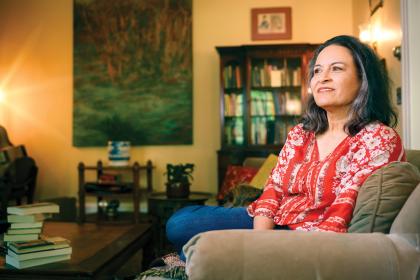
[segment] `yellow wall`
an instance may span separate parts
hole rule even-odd
[[[106,160],[106,148],[76,148],[72,146],[72,99],[73,92],[72,67],[72,0],[26,0],[24,6],[20,1],[10,0],[1,0],[0,5],[0,82],[7,94],[6,104],[0,104],[0,123],[6,127],[13,144],[25,144],[30,155],[35,158],[39,168],[39,175],[36,193],[37,198],[77,195],[77,165],[80,160],[93,165],[98,159]],[[218,59],[214,46],[259,43],[280,43],[299,42],[319,43],[336,34],[353,34],[352,0],[298,0],[228,0],[193,0],[193,7],[194,127],[194,144],[190,146],[157,146],[137,147],[132,150],[132,159],[143,163],[148,159],[153,160],[156,166],[154,181],[156,189],[163,190],[164,178],[163,174],[166,163],[191,162],[196,164],[192,190],[216,192],[216,152],[220,146]],[[250,9],[254,7],[275,7],[278,6],[292,6],[293,39],[285,41],[254,42],[250,41]]]

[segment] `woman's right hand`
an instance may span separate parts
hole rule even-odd
[[[253,226],[254,230],[270,230],[274,228],[274,223],[272,219],[264,216],[255,216],[253,220]]]

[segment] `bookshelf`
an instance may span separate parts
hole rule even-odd
[[[285,141],[288,130],[297,123],[301,116],[308,86],[306,80],[308,64],[317,45],[307,44],[283,44],[279,45],[247,45],[222,47],[216,47],[220,61],[220,109],[221,131],[221,148],[218,152],[218,166],[219,188],[223,180],[228,164],[240,165],[246,157],[263,157],[271,153],[278,154]]]

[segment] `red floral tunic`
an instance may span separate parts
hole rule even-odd
[[[285,144],[279,155],[277,165],[273,170],[266,183],[263,194],[247,208],[249,216],[265,216],[273,219],[275,224],[282,225],[287,225],[292,229],[307,231],[325,231],[346,232],[351,219],[358,191],[365,179],[375,170],[393,161],[405,161],[405,155],[400,138],[394,130],[380,123],[373,123],[368,125],[353,137],[347,136],[324,160],[319,160],[318,148],[314,132],[304,131],[301,124],[294,127],[289,133]]]

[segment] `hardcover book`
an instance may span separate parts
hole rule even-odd
[[[33,234],[37,233],[37,234],[41,233],[41,228],[22,228],[14,229],[10,228],[9,230],[8,228],[7,234],[14,234],[18,235],[23,234]]]
[[[57,249],[69,247],[70,241],[64,238],[60,237],[47,237],[41,235],[41,239],[24,242],[10,242],[7,247],[12,250],[16,253],[26,253],[38,251]]]
[[[10,223],[26,223],[41,222],[48,218],[51,218],[52,216],[51,214],[47,213],[36,213],[38,214],[26,215],[8,215],[7,217],[7,221]]]
[[[13,229],[33,228],[42,228],[43,224],[43,222],[35,222],[31,223],[11,223],[10,228]]]
[[[21,215],[25,215],[41,213],[59,213],[59,207],[57,204],[48,202],[41,202],[43,203],[26,204],[28,205],[13,206],[7,207],[7,213],[10,214]]]
[[[53,256],[41,258],[20,261],[8,255],[6,255],[6,263],[14,267],[19,269],[31,267],[45,264],[52,263],[65,260],[69,260],[71,257],[70,253],[69,255],[63,255]]]
[[[43,258],[47,257],[63,255],[69,255],[73,252],[71,247],[67,247],[65,248],[58,249],[39,251],[35,252],[23,253],[16,253],[12,250],[9,249],[7,255],[11,256],[12,257],[18,261],[23,261],[33,259]]]
[[[9,234],[5,233],[3,237],[3,241],[5,242],[18,241],[28,241],[35,240],[39,238],[39,234]]]

